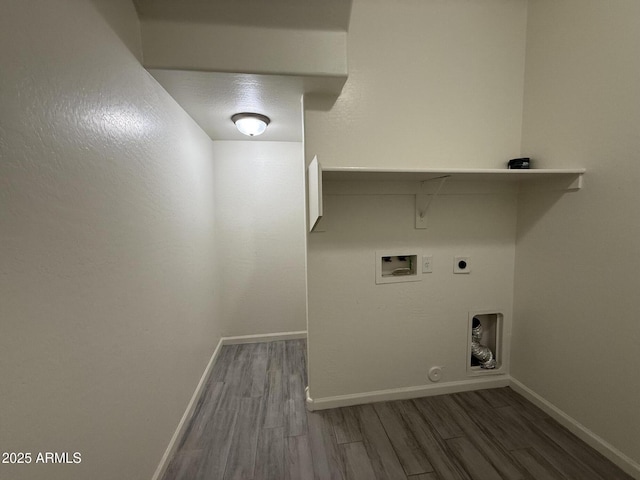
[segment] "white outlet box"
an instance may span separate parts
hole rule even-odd
[[[453,274],[467,274],[471,273],[471,262],[470,257],[466,256],[454,256]]]
[[[422,257],[420,250],[408,249],[403,251],[396,251],[382,250],[376,251],[375,257],[376,265],[376,284],[382,284],[421,281],[422,269],[419,262]]]
[[[432,273],[433,271],[433,256],[429,255],[427,256],[423,256],[422,259],[422,273]]]

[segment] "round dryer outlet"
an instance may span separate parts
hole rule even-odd
[[[441,380],[442,376],[442,368],[440,367],[435,366],[431,368],[430,367],[428,374],[428,378],[433,382],[437,382]]]

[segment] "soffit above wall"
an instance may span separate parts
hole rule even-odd
[[[145,68],[181,69],[185,70],[322,77],[347,77],[347,33],[335,31],[297,30],[182,22],[166,20],[146,20],[141,22],[141,33]]]
[[[352,0],[133,0],[140,19],[144,65],[160,84],[213,140],[244,140],[248,138],[237,131],[230,119],[233,114],[248,111],[267,115],[272,121],[265,133],[252,141],[303,141],[301,96],[311,93],[337,98],[347,80],[347,36]]]
[[[324,30],[347,31],[349,22],[352,0],[133,0],[140,19],[166,20],[224,25],[238,25],[271,28],[283,28],[313,30]]]
[[[230,119],[232,114],[247,111],[267,115],[273,121],[266,132],[253,141],[303,141],[301,96],[312,93],[337,98],[347,80],[347,28],[349,23],[352,0],[133,0],[140,18],[144,65],[154,77],[213,140],[247,140],[245,136],[236,131]]]

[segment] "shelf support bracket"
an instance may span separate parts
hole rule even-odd
[[[421,188],[427,182],[436,180],[440,180],[434,194],[416,194],[415,207],[415,229],[427,229],[427,214],[430,207],[433,202],[438,195],[445,182],[451,175],[444,175],[446,176],[439,177],[421,182]]]

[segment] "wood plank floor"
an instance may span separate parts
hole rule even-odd
[[[266,343],[224,346],[175,455],[162,480],[326,480],[352,479],[375,480],[505,480],[518,479],[541,480],[631,480],[629,476],[509,388],[503,388],[401,401],[380,403],[315,412],[306,412],[304,398],[306,379],[306,345],[304,339]]]

